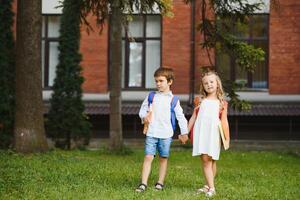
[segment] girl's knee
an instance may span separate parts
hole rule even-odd
[[[207,168],[205,167],[212,167],[213,165],[213,163],[211,159],[209,158],[211,157],[205,156],[202,157],[202,161],[203,167]]]
[[[209,156],[205,154],[200,156],[202,157],[201,158],[202,162],[212,162],[213,161],[210,156]]]
[[[206,168],[211,168],[212,166],[212,162],[208,161],[204,161],[203,163],[203,167]]]

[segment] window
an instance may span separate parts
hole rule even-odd
[[[134,15],[133,20],[129,22],[127,31],[123,30],[122,35],[122,88],[127,89],[148,89],[155,88],[155,84],[154,80],[153,75],[156,69],[160,67],[161,63],[161,16],[157,14],[146,14],[144,15]]]
[[[52,86],[53,86],[55,75],[56,77],[56,67],[58,63],[58,53],[59,55],[58,44],[59,33],[60,23],[60,15],[43,15],[42,39],[42,74],[43,88],[48,88]]]
[[[229,55],[223,52],[217,54],[216,61],[217,69],[223,78],[228,80],[232,80],[243,85],[247,88],[259,89],[268,88],[268,17],[270,17],[266,14],[256,14],[249,17],[249,24],[245,25],[238,24],[236,27],[232,27],[232,33],[241,41],[251,44],[264,50],[265,54],[265,60],[259,63],[256,67],[254,73],[248,73],[242,70],[236,63],[233,55]]]

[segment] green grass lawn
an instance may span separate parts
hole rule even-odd
[[[134,150],[130,155],[118,155],[109,153],[105,150],[93,151],[53,151],[43,154],[25,155],[19,155],[12,152],[0,151],[0,199],[99,199],[183,199],[207,199],[202,195],[196,195],[194,190],[203,184],[202,173],[199,158],[191,156],[191,149],[174,149],[169,160],[168,174],[166,178],[164,191],[154,191],[154,185],[158,176],[158,163],[155,159],[150,177],[148,190],[142,194],[135,193],[134,188],[139,184],[143,154],[143,150]],[[217,195],[212,199],[296,199],[300,199],[300,156],[292,153],[228,151],[221,153],[221,157],[217,164],[218,168],[218,174],[216,178]]]

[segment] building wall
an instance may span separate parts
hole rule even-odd
[[[198,94],[200,86],[201,80],[201,71],[203,67],[209,67],[214,68],[215,62],[215,53],[213,49],[209,50],[205,49],[202,48],[201,43],[203,43],[204,39],[204,38],[203,34],[201,34],[199,29],[195,31],[195,73],[194,92]],[[196,1],[195,8],[195,28],[199,27],[200,23],[202,23],[202,2],[200,1]],[[210,7],[207,7],[206,17],[213,20],[215,15]],[[209,6],[209,4],[206,5]]]
[[[108,89],[108,26],[106,22],[101,33],[99,27],[96,26],[96,21],[94,17],[89,17],[89,21],[94,30],[89,33],[86,31],[86,27],[84,26],[81,27],[81,33],[80,50],[82,54],[82,62],[81,64],[83,68],[83,74],[85,81],[83,87],[84,92],[89,93],[106,93]]]
[[[276,1],[280,4],[276,6],[271,6],[270,16],[269,31],[269,49],[270,53],[269,58],[269,94],[300,94],[300,25],[300,0],[279,0],[281,1]]]
[[[189,93],[189,80],[191,53],[190,41],[191,39],[191,7],[180,0],[174,0],[174,17],[170,18],[168,17],[164,17],[162,23],[162,66],[173,67],[175,74],[175,80],[173,86],[173,92],[186,94]],[[107,84],[108,86],[108,52],[109,48],[108,43],[108,27],[107,23],[100,36],[97,31],[88,35],[85,31],[85,27],[82,27],[81,46],[81,51],[83,55],[83,59],[82,63],[83,69],[83,74],[85,78],[85,81],[83,86],[84,92],[91,93],[105,93],[108,89]],[[95,21],[91,16],[89,19],[95,30]]]
[[[183,2],[182,0],[173,0],[174,6],[174,18],[163,17],[162,34],[162,65],[172,67],[174,70],[175,76],[175,80],[173,86],[173,92],[178,93],[189,93],[189,78],[191,54],[190,48],[191,34],[191,7]]]
[[[300,94],[300,19],[300,0],[279,0],[274,2],[278,2],[277,6],[271,5],[270,13],[269,34],[269,94]],[[176,77],[173,88],[175,93],[183,93],[188,94],[189,92],[191,61],[191,9],[190,5],[186,5],[182,0],[174,0],[174,18],[164,18],[162,28],[162,65],[174,68]],[[98,30],[95,26],[95,20],[90,16],[90,22],[96,31],[88,34],[82,26],[81,48],[80,49],[83,56],[82,67],[83,65],[83,75],[85,79],[83,86],[84,92],[91,93],[106,93],[108,90],[108,44],[108,28],[107,23],[104,27],[102,34],[99,34]],[[211,64],[208,59],[207,54],[199,45],[202,39],[200,34],[196,31],[195,66],[196,83],[199,82],[199,74],[201,66],[210,66]],[[200,4],[196,5],[196,23],[200,22]],[[13,5],[13,9],[16,14],[17,1],[15,0]],[[214,56],[212,51],[212,59],[214,62]],[[14,24],[14,32],[16,33],[15,28]]]

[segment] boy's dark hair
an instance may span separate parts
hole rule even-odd
[[[172,79],[173,82],[175,77],[174,75],[174,72],[172,68],[161,67],[157,69],[154,74],[154,77],[162,76],[166,77],[166,78],[169,83]]]

